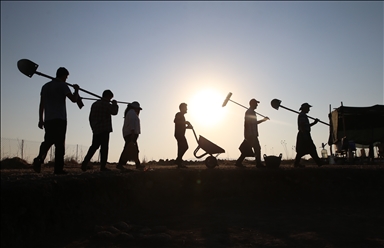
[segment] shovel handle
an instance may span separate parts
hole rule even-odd
[[[230,101],[246,109],[249,109],[247,107],[238,103],[234,101],[229,99],[229,101]],[[268,118],[269,120],[269,117],[267,117],[257,112],[255,113],[265,118]]]
[[[79,90],[91,95],[99,98],[103,98],[102,97],[98,95],[88,91],[81,88],[79,88]],[[45,77],[52,79],[52,80],[54,79],[56,79],[52,77],[43,73],[36,71],[35,74]],[[72,84],[65,82],[68,86],[75,87]]]
[[[247,107],[234,101],[229,99],[229,101],[230,101],[246,109],[249,109]]]
[[[331,126],[329,124],[318,119],[318,123],[319,122],[328,126]],[[309,116],[308,117],[308,118],[315,120],[317,119]]]
[[[281,105],[279,107],[283,108],[296,113],[299,114],[301,114],[299,112],[288,108]],[[322,121],[318,119],[318,123],[319,121],[321,123],[329,126],[329,124]],[[313,120],[316,120],[316,118],[310,116],[306,116],[309,118]]]
[[[96,100],[94,101],[98,100],[98,99],[83,97],[81,97],[81,99],[90,100]],[[117,101],[116,100],[117,103],[126,104],[131,104],[129,102]]]
[[[99,98],[101,99],[102,97],[98,95],[83,89],[79,87],[79,90],[86,93]],[[67,85],[73,87],[73,85],[69,83],[66,82]]]

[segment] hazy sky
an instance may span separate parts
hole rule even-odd
[[[189,110],[185,117],[193,124],[197,135],[201,135],[227,151],[217,158],[232,159],[239,157],[238,148],[243,139],[243,125],[245,109],[231,102],[225,107],[220,107],[229,91],[233,93],[232,100],[248,107],[249,99],[256,98],[261,102],[256,111],[271,118],[259,126],[262,154],[292,157],[297,133],[297,114],[283,109],[274,110],[270,103],[272,99],[280,99],[283,106],[299,111],[300,104],[307,102],[314,106],[308,114],[328,123],[329,109],[339,107],[342,101],[345,106],[370,106],[383,103],[383,2],[283,1],[262,2],[256,1],[234,2],[174,2],[135,2],[131,1],[103,2],[79,1],[61,2],[1,1],[1,137],[43,142],[44,131],[37,127],[40,88],[49,80],[36,74],[30,79],[17,70],[17,61],[24,58],[30,59],[39,65],[38,71],[53,76],[58,67],[64,66],[70,71],[68,82],[99,95],[106,89],[112,90],[117,101],[139,101],[143,109],[140,115],[142,132],[139,138],[140,157],[147,160],[174,159],[177,151],[173,120],[181,102],[187,102]],[[90,107],[93,101],[84,100],[85,105],[81,110],[67,99],[68,125],[66,143],[90,146],[92,135],[88,120]],[[120,104],[119,114],[112,118],[114,130],[110,137],[110,149],[109,162],[117,162],[124,144],[122,135],[123,115],[126,105]],[[322,142],[327,142],[329,134],[328,126],[320,123],[312,127],[312,135],[319,152]],[[189,147],[184,159],[195,159],[193,153],[198,143],[189,129],[187,135]],[[93,97],[85,93],[80,94],[84,97]],[[284,143],[288,151],[286,155]]]

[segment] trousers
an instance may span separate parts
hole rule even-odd
[[[101,168],[105,168],[107,161],[108,157],[109,145],[109,139],[110,133],[108,132],[105,132],[97,134],[93,134],[92,143],[88,150],[88,151],[83,161],[83,164],[88,164],[95,153],[100,146],[100,158]]]
[[[40,146],[38,157],[43,163],[51,146],[54,145],[55,147],[55,156],[54,171],[59,172],[63,170],[64,166],[65,145],[65,141],[67,125],[67,121],[60,119],[49,120],[44,122],[44,127],[45,131],[44,140]]]

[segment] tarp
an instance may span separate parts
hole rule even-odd
[[[384,143],[384,105],[375,105],[370,107],[353,107],[341,106],[333,111],[329,114],[330,126],[330,134],[328,144],[331,145],[341,141],[344,136],[349,141],[353,140],[357,144],[365,146],[378,142]]]

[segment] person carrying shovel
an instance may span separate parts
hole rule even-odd
[[[263,168],[261,160],[261,147],[258,138],[258,125],[263,122],[264,122],[270,119],[266,117],[258,121],[257,119],[255,110],[260,102],[255,99],[251,99],[249,103],[249,107],[245,113],[244,124],[244,136],[245,140],[243,142],[242,147],[244,143],[246,147],[253,147],[255,158],[257,168]],[[248,155],[245,150],[241,150],[241,155],[237,160],[235,165],[238,167],[245,167],[242,163],[243,161]]]
[[[111,171],[106,166],[108,157],[109,145],[109,140],[110,132],[112,132],[112,122],[111,115],[117,115],[118,109],[117,101],[113,100],[110,102],[114,95],[111,90],[105,90],[102,95],[101,99],[96,101],[92,104],[90,113],[89,118],[89,122],[93,133],[92,142],[84,159],[81,166],[81,170],[85,172],[87,170],[87,166],[96,151],[100,146],[100,171]]]
[[[33,170],[39,174],[41,170],[41,165],[46,157],[48,151],[53,144],[55,145],[55,155],[54,174],[68,174],[64,169],[65,141],[67,125],[66,100],[67,96],[73,103],[78,103],[79,96],[78,92],[80,87],[76,84],[73,85],[74,91],[72,94],[68,86],[65,82],[69,74],[68,70],[63,67],[59,67],[56,73],[56,78],[42,86],[40,95],[39,114],[39,118],[38,127],[45,130],[44,141],[41,143],[38,156],[33,161]]]
[[[300,164],[300,160],[303,155],[309,154],[315,161],[318,166],[322,166],[322,162],[317,153],[316,148],[312,139],[311,134],[311,127],[319,122],[319,118],[318,120],[317,117],[313,123],[309,123],[309,120],[307,114],[312,106],[307,103],[303,103],[299,110],[301,111],[298,116],[298,131],[296,143],[296,152],[297,152],[294,163],[294,167],[305,167],[304,165]]]

